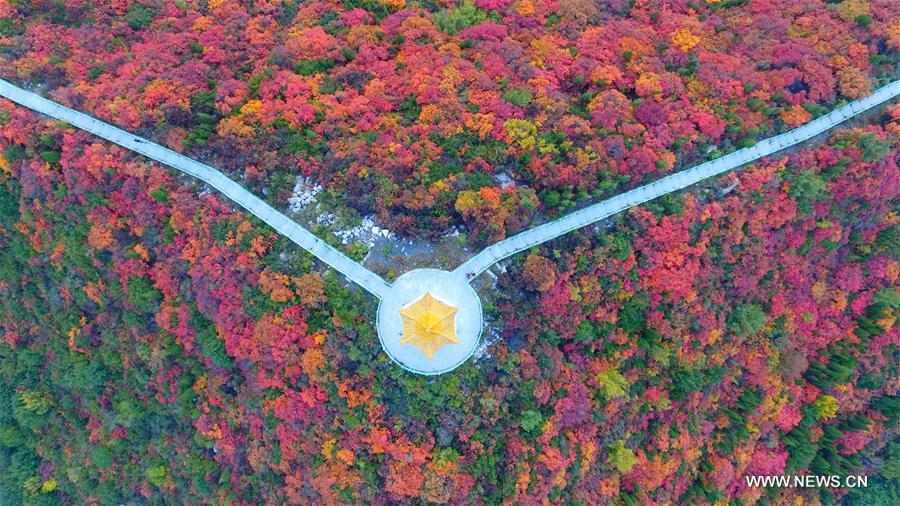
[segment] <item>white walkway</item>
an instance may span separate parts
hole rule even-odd
[[[870,96],[854,101],[796,129],[761,141],[752,147],[741,149],[715,160],[678,172],[513,236],[488,247],[459,266],[454,273],[468,279],[476,276],[498,261],[517,253],[645,202],[684,188],[707,178],[721,174],[809,139],[826,131],[854,116],[900,95],[900,79],[878,90]],[[61,120],[204,181],[315,256],[381,299],[388,293],[390,285],[377,275],[329,245],[215,169],[184,156],[162,146],[24,90],[0,79],[0,96],[41,113]]]
[[[0,96],[38,112],[62,121],[202,180],[291,240],[377,297],[382,298],[390,287],[381,277],[360,265],[254,195],[219,171],[157,144],[89,116],[46,99],[15,86],[4,80],[0,80]]]
[[[390,285],[380,277],[335,249],[215,169],[101,121],[48,100],[0,79],[0,95],[21,105],[65,122],[204,181],[288,238],[380,299],[377,327],[382,346],[391,359],[408,370],[421,374],[442,374],[465,362],[477,346],[482,328],[482,308],[477,294],[471,287],[470,280],[499,260],[632,207],[691,185],[807,140],[866,110],[900,95],[900,81],[896,81],[865,98],[855,101],[803,126],[720,158],[671,175],[526,231],[491,246],[469,259],[452,272],[424,268],[407,272]],[[455,322],[459,343],[443,347],[432,359],[427,359],[416,349],[401,343],[402,325],[399,310],[428,292],[458,309]]]
[[[520,233],[488,247],[465,262],[454,271],[470,279],[486,270],[495,263],[512,255],[640,204],[694,184],[704,179],[721,174],[809,139],[826,131],[854,116],[900,95],[900,79],[878,90],[870,96],[854,101],[802,126],[782,134],[761,141],[751,147],[738,150],[722,157],[673,174],[572,213],[563,217]]]

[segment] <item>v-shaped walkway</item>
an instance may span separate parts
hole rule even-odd
[[[528,230],[492,245],[475,255],[451,272],[421,268],[407,273],[391,284],[334,248],[217,170],[141,137],[22,89],[4,80],[0,80],[0,96],[38,112],[62,121],[202,180],[327,264],[380,299],[377,326],[380,340],[387,354],[402,367],[419,374],[438,374],[452,370],[467,360],[477,347],[482,328],[481,304],[469,281],[500,260],[632,207],[673,192],[793,146],[825,132],[852,117],[900,95],[900,79],[864,98],[854,101],[802,126],[722,157],[673,174]],[[456,327],[459,343],[441,348],[433,357],[424,357],[401,345],[402,327],[399,310],[421,298],[425,293],[433,293],[459,309],[456,318]]]

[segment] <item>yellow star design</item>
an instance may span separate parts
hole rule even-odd
[[[400,314],[403,320],[403,335],[399,343],[413,345],[424,353],[430,361],[437,351],[447,344],[459,342],[455,333],[455,317],[457,313],[457,308],[446,304],[437,299],[428,292],[415,302],[400,309]]]

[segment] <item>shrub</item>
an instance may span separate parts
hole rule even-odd
[[[766,321],[766,316],[762,309],[756,304],[744,304],[738,306],[735,311],[730,314],[727,322],[728,328],[738,336],[743,337],[754,335],[761,331],[765,325]]]
[[[520,107],[527,107],[531,102],[533,97],[531,92],[526,88],[512,88],[503,93],[503,99],[511,103]]]

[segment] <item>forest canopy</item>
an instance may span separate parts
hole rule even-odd
[[[845,500],[852,504],[889,504],[897,495],[898,276],[896,198],[900,177],[895,156],[900,108],[893,105],[878,123],[835,132],[827,141],[750,167],[699,190],[642,206],[613,219],[604,233],[576,232],[514,260],[501,275],[488,311],[494,337],[487,352],[450,374],[429,379],[394,367],[380,349],[371,320],[375,303],[320,270],[308,255],[218,198],[125,151],[2,102],[0,192],[0,459],[0,497],[7,504],[113,503],[159,501],[278,503],[492,502],[655,503],[741,501]],[[747,488],[742,475],[804,473],[870,476],[870,487],[851,491]],[[793,189],[809,181],[821,191],[812,201]]]
[[[149,135],[169,147],[213,162],[275,203],[286,205],[297,176],[311,177],[358,214],[375,216],[381,225],[401,233],[440,237],[453,227],[463,227],[476,243],[494,242],[528,225],[539,215],[559,215],[589,199],[609,195],[807,122],[843,101],[861,97],[894,75],[900,47],[896,7],[888,0],[801,1],[589,2],[579,0],[349,1],[162,1],[112,2],[18,0],[0,5],[0,77],[39,87],[51,97],[127,129]]]
[[[635,208],[512,257],[485,276],[483,349],[454,372],[430,378],[405,372],[384,354],[374,327],[375,300],[218,194],[170,169],[0,99],[0,504],[796,504],[892,505],[900,503],[900,336],[898,332],[900,249],[898,144],[900,105],[890,104],[802,146]],[[140,0],[136,1],[14,0],[0,3],[0,77],[216,167],[277,207],[290,207],[300,180],[316,188],[330,204],[421,242],[450,236],[479,247],[571,210],[803,124],[896,78],[900,35],[896,4],[890,0],[665,0],[592,2],[581,0]],[[748,486],[746,475],[867,475],[868,488],[765,488]]]

